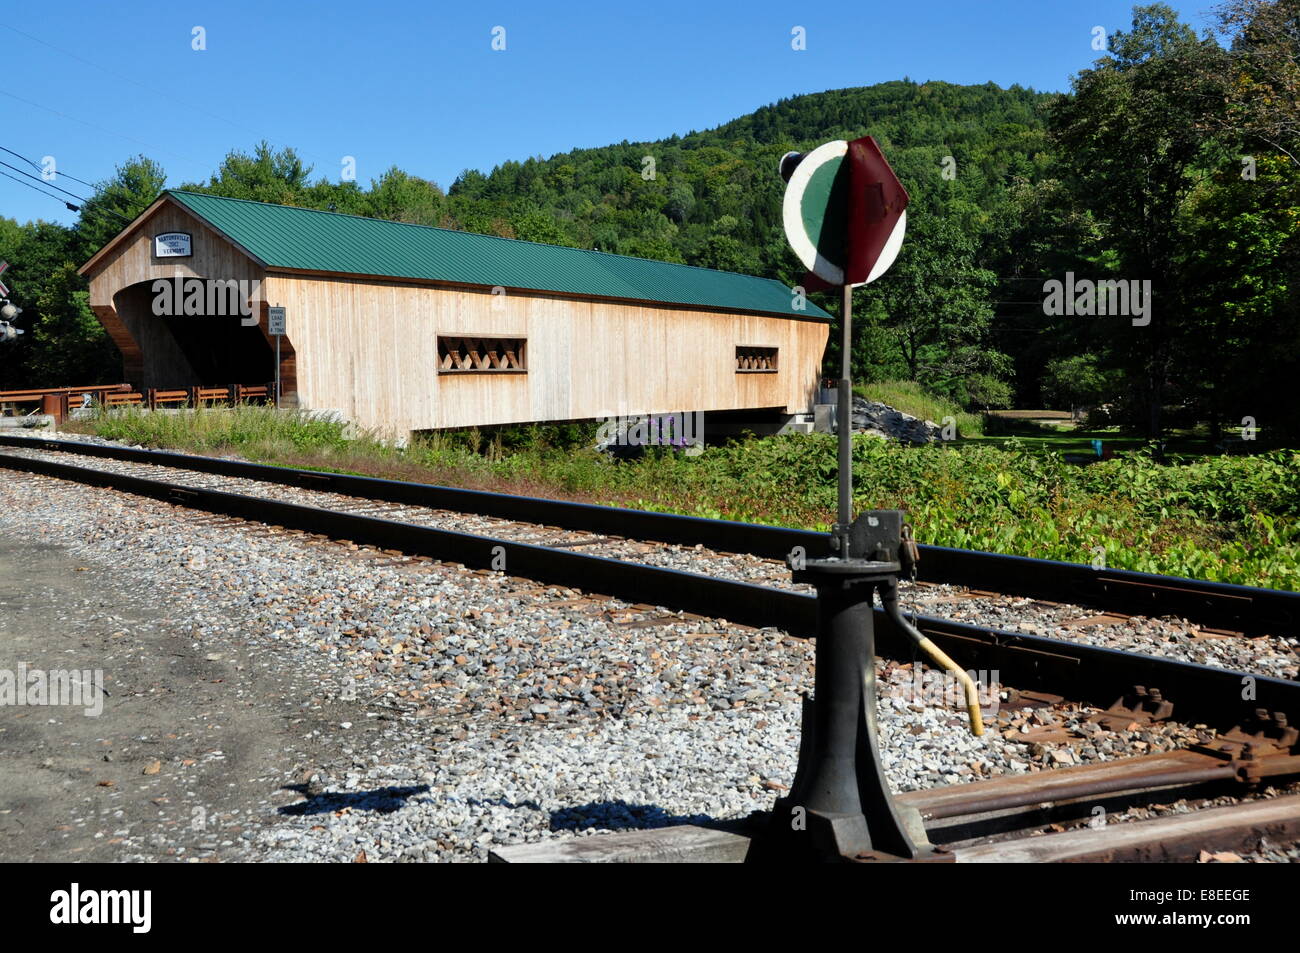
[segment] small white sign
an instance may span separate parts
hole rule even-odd
[[[268,334],[275,336],[280,336],[285,334],[286,309],[283,307],[272,307],[268,309]]]
[[[154,239],[154,253],[156,257],[190,257],[192,253],[192,242],[190,233],[176,232],[157,234]]]

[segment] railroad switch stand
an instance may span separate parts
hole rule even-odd
[[[895,594],[902,565],[904,512],[889,510],[863,513],[848,526],[848,554],[835,558],[811,560],[794,565],[793,581],[816,586],[818,603],[814,699],[804,701],[799,763],[789,795],[777,801],[767,831],[755,837],[747,859],[751,862],[861,862],[895,860],[952,860],[929,844],[918,811],[895,804],[882,768],[877,739],[873,592]]]

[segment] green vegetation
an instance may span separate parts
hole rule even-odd
[[[1250,457],[1210,457],[1171,467],[1141,452],[1084,467],[1067,464],[1059,454],[1027,449],[1012,438],[999,447],[980,443],[910,448],[863,436],[855,444],[856,505],[860,508],[906,508],[922,542],[1076,562],[1104,559],[1107,566],[1300,591],[1300,451],[1281,451]],[[592,449],[592,433],[581,427],[526,427],[489,435],[476,432],[435,435],[398,450],[365,437],[347,441],[341,424],[250,407],[175,414],[115,413],[80,423],[79,428],[124,441],[214,453],[233,452],[257,461],[556,497],[718,518],[827,529],[835,508],[835,440],[826,434],[753,439],[708,448],[695,458],[656,448],[637,461],[614,462]]]
[[[131,407],[110,411],[100,411],[94,417],[68,421],[65,429],[94,434],[128,444],[179,449],[207,454],[234,452],[259,460],[272,461],[296,453],[325,454],[351,452],[367,455],[384,449],[382,444],[364,437],[349,442],[343,422],[295,412],[277,412],[264,406],[242,405],[234,408],[211,408],[196,412],[153,412]]]
[[[1061,425],[993,420],[987,422],[985,435],[962,439],[965,446],[978,444],[1001,447],[1012,441],[1014,446],[1025,450],[1060,453],[1070,460],[1083,457],[1096,458],[1093,440],[1100,440],[1110,453],[1154,452],[1152,442],[1143,437],[1124,433],[1116,428],[1097,429],[1085,427],[1072,427],[1063,421]],[[1162,442],[1164,453],[1169,460],[1180,463],[1188,463],[1199,457],[1218,454],[1220,446],[1204,435],[1194,432],[1174,431]]]
[[[903,80],[784,99],[711,130],[503,163],[488,172],[466,170],[447,189],[393,167],[367,184],[318,179],[291,148],[232,151],[208,180],[182,186],[224,195],[502,235],[758,274],[799,285],[803,275],[782,234],[778,157],[834,139],[874,134],[911,194],[908,239],[889,275],[859,291],[853,362],[857,381],[911,380],[970,411],[1015,406],[1112,405],[1112,420],[1151,439],[1204,422],[1214,429],[1252,424],[1275,447],[1300,442],[1300,401],[1278,401],[1300,374],[1300,61],[1295,0],[1227,0],[1217,8],[1214,34],[1199,37],[1164,3],[1135,7],[1130,30],[1108,29],[1108,49],[1058,97],[1023,88]],[[0,219],[0,249],[28,334],[5,350],[0,387],[91,383],[118,377],[112,347],[85,305],[84,283],[71,270],[153,200],[166,179],[158,163],[139,156],[126,163],[83,210],[75,228]],[[1044,283],[1069,274],[1086,281],[1151,282],[1150,322],[1133,323],[1130,315],[1044,314]],[[832,334],[826,367],[838,366],[839,335]],[[839,302],[814,296],[834,313]]]
[[[1202,460],[1232,428],[1259,428],[1257,446],[1300,447],[1300,281],[1300,43],[1295,0],[1227,0],[1217,8],[1214,34],[1199,37],[1163,2],[1136,7],[1129,31],[1109,31],[1109,49],[1059,97],[1022,89],[900,81],[794,97],[706,131],[504,163],[490,172],[466,171],[446,190],[394,167],[367,185],[316,179],[292,149],[232,151],[209,180],[182,186],[218,194],[488,233],[752,273],[799,285],[803,274],[782,236],[777,158],[834,139],[874,134],[911,194],[908,240],[889,274],[858,292],[852,362],[861,393],[936,422],[953,415],[964,438],[956,447],[907,449],[865,440],[858,446],[860,505],[908,507],[927,541],[1079,561],[1103,552],[1109,565],[1288,588],[1297,585],[1296,452]],[[541,427],[438,436],[399,452],[367,438],[347,442],[339,425],[243,409],[227,415],[122,415],[93,423],[108,436],[264,459],[806,526],[825,524],[832,509],[833,456],[824,437],[754,441],[710,449],[697,459],[656,452],[616,465],[589,451],[590,427]],[[121,377],[115,351],[88,308],[85,284],[73,269],[155,199],[167,178],[158,164],[139,156],[123,165],[70,227],[0,218],[0,252],[26,334],[5,350],[0,387],[107,382]],[[1151,282],[1147,322],[1128,314],[1044,313],[1045,280],[1064,281],[1068,272],[1086,281]],[[977,415],[1008,406],[1100,407],[1087,430],[1052,432]],[[1060,451],[1086,453],[1094,436],[1129,454],[1083,468],[1066,465]],[[1142,450],[1149,441],[1165,441],[1169,459],[1160,464]],[[825,366],[838,369],[838,333],[832,333]]]

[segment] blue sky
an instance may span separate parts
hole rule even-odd
[[[489,169],[501,161],[709,128],[785,96],[903,78],[1067,89],[1070,76],[1093,61],[1092,27],[1128,28],[1132,4],[1126,0],[929,0],[827,3],[753,2],[469,3],[333,0],[299,4],[243,0],[175,4],[129,0],[65,0],[58,4],[7,4],[0,12],[0,144],[37,161],[53,155],[60,171],[95,183],[125,159],[142,152],[164,165],[171,185],[206,179],[230,148],[248,150],[260,139],[294,147],[315,166],[313,177],[340,178],[344,156],[353,156],[362,184],[394,165],[448,187],[463,168]],[[13,180],[0,177],[0,214],[21,221],[37,217],[70,223],[76,215]],[[1199,33],[1214,0],[1170,3]],[[806,50],[791,49],[792,29],[806,30]],[[493,28],[505,27],[505,51],[492,50]],[[87,188],[61,176],[54,184],[85,195]],[[193,50],[194,27],[205,30],[206,50]]]

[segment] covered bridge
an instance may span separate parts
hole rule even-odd
[[[769,410],[779,414],[806,412],[814,399],[830,316],[775,280],[432,227],[169,190],[79,269],[89,279],[91,307],[123,354],[126,379],[139,388],[263,384],[274,378],[274,345],[267,326],[270,306],[287,309],[280,363],[283,396],[288,406],[336,410],[359,425],[399,436],[417,430],[681,411]]]

